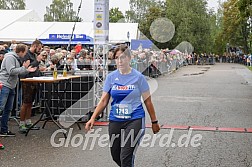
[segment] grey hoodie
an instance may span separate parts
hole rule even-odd
[[[10,52],[6,54],[5,55],[5,56],[2,63],[0,71],[0,83],[1,81],[3,85],[11,89],[15,88],[17,84],[18,79],[18,75],[22,74],[26,74],[29,73],[25,67],[24,66],[20,67],[20,64],[18,60],[20,59],[18,55],[14,52]]]

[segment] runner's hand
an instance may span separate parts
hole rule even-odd
[[[152,124],[152,130],[154,134],[158,133],[160,130],[160,126],[157,122],[157,124]]]
[[[85,128],[87,131],[88,131],[92,129],[95,121],[94,119],[91,119],[86,123]]]

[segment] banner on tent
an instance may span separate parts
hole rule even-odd
[[[49,34],[49,39],[54,40],[62,40],[67,39],[68,41],[71,37],[71,34]],[[73,34],[72,40],[76,40],[74,39],[81,40],[79,39],[84,40],[87,38],[85,34]]]

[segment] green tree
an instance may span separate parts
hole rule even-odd
[[[216,16],[216,25],[215,27],[213,37],[214,35],[213,44],[214,42],[213,49],[213,53],[215,53],[219,55],[222,55],[226,50],[226,46],[227,42],[223,35],[225,35],[221,32],[223,32],[223,13],[224,11],[223,4],[220,0],[219,3],[219,5]]]
[[[128,11],[126,11],[126,16],[125,16],[127,21],[130,22],[140,23],[144,19],[146,12],[151,6],[157,4],[155,3],[158,3],[153,0],[130,0],[129,2],[130,6],[130,10]]]
[[[51,3],[50,7],[46,7],[46,13],[44,16],[44,21],[53,22],[72,22],[76,21],[78,22],[82,21],[82,19],[76,16],[76,12],[73,9],[73,3],[70,2],[70,0],[53,0],[52,5]]]
[[[248,18],[252,18],[252,1],[250,0],[239,0],[238,3],[238,7],[241,13],[241,16],[244,17]],[[252,20],[250,20],[251,21],[252,23]]]
[[[251,34],[252,28],[252,0],[239,0],[238,2],[238,6],[241,16],[242,20],[247,21],[248,25],[249,25],[248,30],[249,34],[248,39],[250,50],[252,53],[252,32]]]
[[[149,39],[152,40],[155,45],[159,48],[166,48],[168,44],[169,43],[160,43],[152,38],[150,31],[150,28],[153,22],[157,19],[161,18],[165,18],[165,9],[158,6],[158,4],[155,6],[153,6],[148,9],[145,14],[145,19],[140,23],[139,28],[142,34],[141,38],[145,39],[146,36],[148,40]],[[155,26],[154,28],[158,29],[153,31],[161,31],[163,32],[166,31],[166,27],[162,27],[162,26],[159,27]],[[161,5],[160,3],[159,5]],[[169,33],[168,31],[167,33]],[[144,34],[144,38],[143,36]]]
[[[205,0],[166,0],[167,9],[166,13],[168,19],[173,20],[171,21],[175,24],[176,30],[174,38],[170,41],[170,48],[174,48],[175,47],[180,43],[184,41],[190,42],[193,46],[194,47],[196,52],[211,52],[211,48],[209,47],[211,42],[211,27],[212,13],[208,11],[207,6],[207,1]]]
[[[239,8],[238,4],[239,0],[229,0],[225,2],[224,1],[223,24],[223,30],[222,32],[223,36],[228,43],[232,46],[242,46],[243,49],[245,53],[248,53],[248,48],[249,30],[250,32],[249,27],[248,21],[244,16],[243,18]]]
[[[121,19],[125,18],[123,14],[119,9],[118,7],[116,8],[111,8],[109,12],[109,22],[115,23],[119,21]]]
[[[223,17],[218,16],[213,10],[208,10],[207,5],[207,0],[168,0],[164,1],[150,0],[130,0],[130,10],[126,12],[125,18],[129,22],[135,22],[139,23],[140,30],[143,34],[142,39],[151,39],[155,44],[159,48],[168,48],[172,49],[177,47],[181,42],[186,41],[190,43],[194,47],[196,52],[204,52],[211,53],[216,52],[221,53],[225,47],[226,41],[222,32],[224,26]],[[173,37],[170,41],[164,43],[160,43],[156,41],[152,37],[150,32],[150,28],[153,22],[159,18],[166,18],[172,21],[175,26],[175,33]],[[170,36],[173,36],[168,32],[166,27],[162,25],[153,30],[159,34],[166,33]],[[160,31],[161,33],[157,32]]]
[[[0,9],[15,10],[24,10],[25,8],[25,4],[24,0],[11,0],[5,1],[7,0],[0,0]]]

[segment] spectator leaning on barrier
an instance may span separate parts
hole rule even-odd
[[[57,70],[63,70],[64,66],[64,64],[60,64],[60,60],[63,58],[63,54],[61,53],[56,53],[55,55],[51,57],[51,61],[50,70],[53,71],[55,66],[56,66]]]
[[[50,49],[49,55],[48,59],[50,60],[52,56],[56,54],[56,51],[54,49]]]
[[[0,113],[2,113],[1,124],[1,129],[0,136],[4,137],[5,136],[14,136],[16,135],[8,130],[8,124],[9,116],[13,106],[13,103],[15,95],[15,88],[17,84],[18,80],[18,75],[30,73],[28,72],[33,72],[37,69],[30,66],[30,60],[24,61],[23,65],[21,67],[21,63],[20,58],[23,58],[26,54],[27,50],[28,50],[26,45],[22,44],[18,44],[16,47],[16,51],[7,53],[2,63],[2,67],[0,71],[0,81],[2,82],[3,86],[1,90],[0,91]]]
[[[70,53],[70,54],[75,60],[77,58],[77,54],[75,49],[72,49]]]
[[[46,51],[47,52],[47,55],[49,55],[50,54],[50,47],[49,46],[43,46],[43,51]],[[48,56],[49,57],[49,56]]]
[[[124,46],[121,46],[115,49],[114,56],[118,69],[110,73],[107,77],[104,85],[102,97],[91,118],[86,124],[85,128],[88,130],[93,127],[95,120],[107,106],[109,101],[110,97],[112,97],[111,109],[109,119],[110,120],[109,127],[109,134],[111,142],[111,154],[113,159],[117,164],[118,166],[133,167],[134,165],[134,159],[136,150],[140,142],[141,138],[144,134],[145,128],[145,112],[142,105],[141,98],[142,97],[152,122],[152,129],[154,133],[158,133],[160,129],[155,113],[154,107],[152,103],[150,93],[150,89],[147,82],[145,78],[141,73],[134,69],[130,67],[131,54],[128,48]],[[135,143],[131,140],[124,141],[129,134],[133,134],[134,141],[138,141]],[[125,145],[121,144],[125,142]]]
[[[72,64],[74,64],[74,58],[69,54],[68,56],[67,54],[66,63],[67,67],[68,65],[69,70],[75,70],[72,68]]]
[[[26,82],[22,83],[22,105],[20,115],[20,125],[19,129],[21,133],[25,133],[30,126],[32,126],[31,119],[32,104],[35,98],[38,88],[37,83],[24,83]],[[23,60],[24,61],[30,60],[30,65],[33,67],[37,67],[37,70],[24,76],[23,77],[23,78],[27,78],[36,77],[40,76],[39,66],[41,59],[42,61],[42,57],[40,54],[42,48],[42,44],[41,41],[37,40],[35,40],[32,44],[30,48],[25,56]],[[34,129],[37,129],[37,127],[34,127]]]
[[[246,65],[249,66],[250,66],[250,58],[248,54],[246,57],[246,63],[247,61]]]
[[[80,55],[78,58],[77,63],[77,68],[81,70],[85,70],[85,64],[84,59],[84,55]]]
[[[42,71],[48,71],[49,68],[48,67],[50,66],[47,58],[48,55],[46,51],[42,51],[40,54],[42,58],[42,59],[39,65],[39,70]]]
[[[250,61],[250,67],[252,67],[252,52],[249,57]]]

